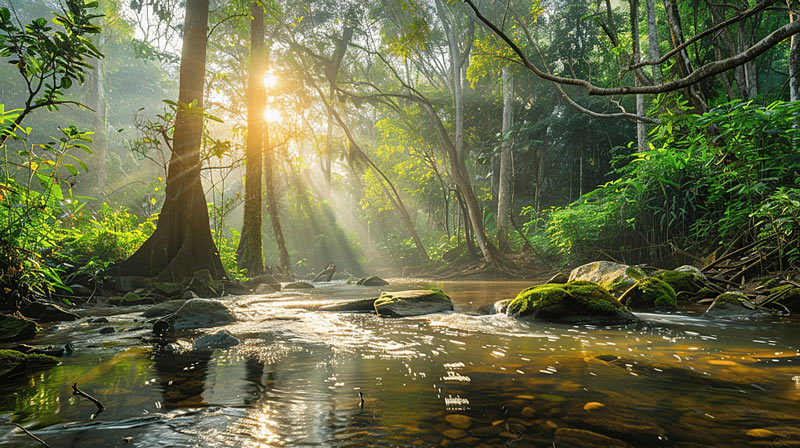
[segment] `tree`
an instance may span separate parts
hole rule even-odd
[[[508,233],[508,222],[511,205],[512,175],[512,165],[511,142],[510,136],[513,120],[513,76],[508,65],[502,68],[503,102],[503,111],[501,133],[500,173],[499,178],[497,216],[497,232],[498,248],[502,251],[508,250],[509,246]]]
[[[180,281],[191,279],[197,271],[207,270],[213,279],[225,279],[226,275],[210,232],[208,211],[200,177],[200,151],[204,120],[203,101],[207,44],[208,0],[188,0],[186,6],[180,75],[179,99],[173,138],[173,150],[169,164],[165,194],[165,200],[160,213],[156,230],[133,255],[116,266],[115,274],[142,276],[165,280]]]
[[[253,277],[264,272],[261,229],[262,225],[262,157],[268,157],[263,150],[264,140],[263,126],[264,118],[263,113],[266,106],[266,97],[264,79],[265,70],[264,21],[263,7],[257,2],[253,2],[251,9],[252,18],[250,26],[250,65],[248,81],[247,110],[246,171],[244,182],[244,213],[240,240],[236,255],[238,269],[246,269],[249,276]]]

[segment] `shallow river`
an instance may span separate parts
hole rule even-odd
[[[639,314],[645,323],[611,328],[516,322],[502,315],[474,315],[480,306],[513,296],[529,284],[514,282],[430,282],[396,280],[386,291],[431,286],[442,288],[455,302],[456,312],[404,319],[382,319],[373,315],[303,311],[297,307],[306,301],[332,301],[376,296],[380,288],[329,283],[312,290],[222,298],[241,320],[225,328],[244,342],[239,346],[202,358],[171,354],[159,349],[139,314],[144,308],[122,309],[128,314],[109,314],[110,324],[67,323],[42,332],[35,344],[62,344],[71,341],[77,350],[59,366],[26,379],[0,380],[0,447],[40,446],[11,424],[20,423],[54,447],[104,447],[435,446],[569,447],[574,446],[754,446],[777,447],[800,446],[800,320],[742,321],[711,321],[697,317],[698,311],[675,315]],[[107,409],[90,422],[95,405],[71,394],[72,382],[101,401]],[[97,329],[112,324],[118,332],[100,336]],[[191,341],[200,333],[183,335]]]

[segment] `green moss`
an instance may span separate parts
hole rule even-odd
[[[136,302],[141,301],[141,296],[138,294],[134,292],[127,292],[122,299],[122,301],[127,302]]]
[[[601,321],[608,320],[633,321],[633,316],[624,316],[620,313],[628,313],[624,306],[604,288],[596,283],[585,281],[575,281],[565,284],[548,284],[531,287],[522,291],[512,300],[507,309],[507,314],[517,317],[524,317],[528,316],[538,319],[553,321]]]
[[[640,281],[648,277],[647,275],[640,267],[631,266],[626,269],[625,274],[630,277],[637,281]]]
[[[0,316],[0,342],[7,341],[12,341],[26,339],[34,336],[36,329],[36,324],[33,322],[24,318],[15,316],[4,316]]]
[[[675,291],[668,283],[658,278],[652,277],[640,281],[624,295],[621,299],[623,303],[632,309],[637,310],[672,310],[677,309],[677,299]]]
[[[657,278],[665,282],[671,286],[675,292],[683,292],[696,293],[703,287],[702,282],[697,279],[697,275],[692,272],[664,271],[654,276]]]
[[[13,350],[0,350],[0,376],[10,376],[22,373],[28,370],[38,369],[57,365],[60,361],[56,358],[47,355],[33,354],[29,355]]]
[[[351,277],[348,277],[345,282],[347,284],[356,284],[363,278],[355,277]]]
[[[708,298],[712,298],[716,296],[717,292],[712,289],[708,287],[703,287],[697,292],[696,297],[699,299]]]
[[[411,299],[403,295],[395,296],[390,292],[388,293],[384,292],[373,304],[376,309],[381,306],[398,302],[402,300],[413,300],[423,302],[437,302],[444,301],[451,302],[451,300],[441,289],[431,289],[429,294],[420,295]]]
[[[730,304],[743,305],[751,309],[753,306],[749,300],[745,295],[737,293],[723,293],[715,298],[715,303],[723,304],[730,303]]]

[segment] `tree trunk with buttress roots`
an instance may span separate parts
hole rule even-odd
[[[207,270],[214,279],[225,279],[226,275],[210,232],[208,212],[200,175],[201,163],[200,154],[203,125],[203,101],[208,15],[208,0],[187,0],[180,72],[179,107],[176,115],[173,141],[173,150],[168,169],[165,201],[160,213],[156,230],[134,254],[116,267],[118,275],[144,276],[166,281],[180,281],[191,279],[196,271]]]

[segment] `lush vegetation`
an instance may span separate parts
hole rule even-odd
[[[481,265],[512,276],[531,268],[564,267],[597,258],[656,264],[700,263],[713,252],[755,247],[772,260],[760,270],[795,269],[800,258],[800,163],[797,90],[792,83],[792,27],[782,39],[768,41],[785,26],[788,11],[756,5],[747,11],[668,1],[650,8],[635,1],[612,8],[610,3],[548,1],[512,2],[507,7],[436,1],[419,3],[233,2],[216,5],[167,8],[157,2],[69,1],[55,11],[46,1],[28,0],[0,11],[1,92],[0,283],[8,312],[33,296],[57,297],[67,301],[103,294],[104,281],[117,274],[187,280],[198,270],[241,282],[266,270],[284,278],[316,272],[331,263],[353,274],[415,267],[429,273]],[[760,41],[766,42],[757,57],[730,62],[726,69],[692,81],[692,69],[733,60]],[[670,39],[675,26],[696,39],[666,57],[671,62],[632,68],[636,61],[658,58],[680,44]],[[168,250],[160,267],[131,268],[142,252]],[[208,54],[200,69],[181,57],[182,47]],[[210,23],[205,37],[192,39],[188,24],[198,11],[202,27]],[[186,73],[196,74],[192,91],[178,87]],[[655,91],[641,96],[623,94],[646,85]],[[723,26],[728,19],[741,24],[737,29]],[[202,242],[185,252],[196,234]],[[629,89],[609,96],[602,90]],[[688,79],[679,89],[667,86]]]

